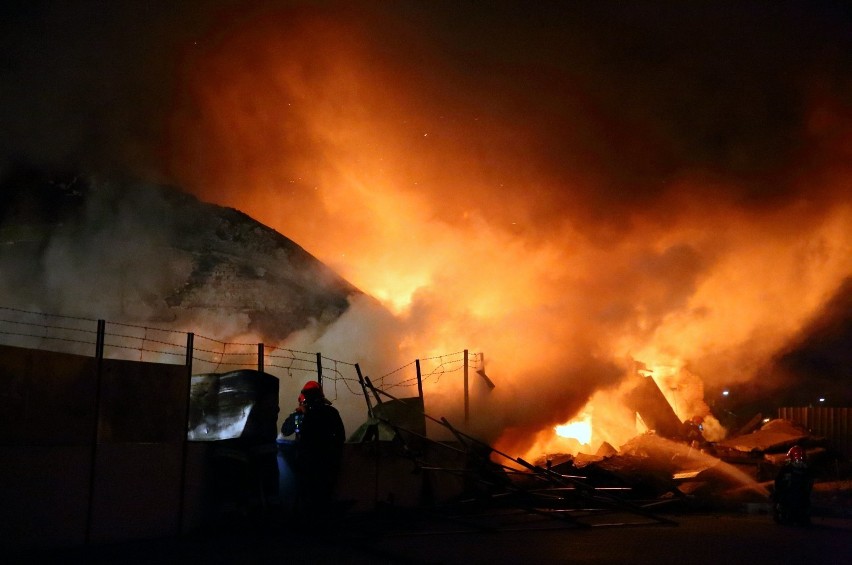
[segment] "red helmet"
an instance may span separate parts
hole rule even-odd
[[[321,390],[320,384],[316,381],[311,380],[306,382],[301,391],[303,394],[312,390]]]
[[[800,464],[805,462],[806,456],[804,449],[800,445],[796,445],[790,448],[786,456],[787,460],[795,464],[798,463]]]
[[[317,381],[307,381],[300,392],[304,395],[305,399],[308,400],[319,398],[324,398],[324,394],[320,385]]]

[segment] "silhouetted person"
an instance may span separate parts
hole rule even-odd
[[[684,421],[682,434],[689,446],[702,451],[708,447],[708,443],[703,435],[704,429],[703,425],[704,421],[702,417],[698,416],[695,416]]]
[[[297,511],[308,520],[315,520],[323,517],[332,510],[332,504],[335,499],[335,489],[341,466],[345,433],[343,422],[338,412],[325,397],[319,383],[315,381],[308,381],[301,391],[299,407],[285,419],[280,432],[285,436],[295,435],[296,439],[293,466],[297,481],[298,498],[297,503]]]
[[[788,451],[785,464],[780,470],[775,480],[775,486],[773,494],[774,506],[774,520],[779,523],[802,525],[810,525],[810,498],[814,480],[811,470],[807,464],[805,451],[801,446],[795,445]]]

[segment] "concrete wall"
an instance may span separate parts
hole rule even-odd
[[[203,445],[185,458],[186,405],[188,390],[187,368],[183,366],[104,359],[99,376],[96,358],[0,345],[0,537],[1,545],[52,547],[138,539],[175,534],[186,527],[199,503],[180,498],[199,494],[204,478],[181,479],[185,461],[189,470],[203,476]]]

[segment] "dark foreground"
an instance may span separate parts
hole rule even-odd
[[[437,517],[422,513],[378,511],[344,516],[338,523],[307,527],[282,516],[229,524],[204,535],[106,546],[20,553],[12,555],[12,561],[25,563],[212,564],[320,563],[407,564],[624,563],[671,564],[847,564],[852,563],[852,519],[844,517],[815,517],[808,528],[776,525],[766,513],[727,512],[719,513],[660,514],[665,520],[628,525],[617,517],[590,527],[581,527],[576,523],[524,513],[487,518]]]

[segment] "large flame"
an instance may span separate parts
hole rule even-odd
[[[590,445],[592,438],[592,431],[591,418],[588,413],[581,413],[581,415],[570,421],[555,427],[555,431],[558,436],[574,439],[583,445]]]
[[[625,178],[610,154],[632,150],[625,167],[675,152],[660,129],[641,122],[590,96],[595,78],[560,66],[538,69],[554,81],[553,92],[538,92],[547,108],[528,107],[530,94],[519,86],[528,69],[508,60],[480,84],[466,77],[467,65],[438,58],[412,23],[371,21],[368,16],[301,8],[229,20],[187,49],[169,153],[172,175],[203,198],[240,209],[291,237],[395,313],[393,330],[400,361],[465,347],[487,353],[490,376],[499,384],[487,399],[489,417],[472,422],[511,449],[529,449],[531,433],[545,443],[567,434],[583,444],[622,442],[636,432],[635,417],[619,408],[619,386],[637,359],[648,366],[679,418],[708,413],[702,385],[745,382],[826,303],[851,271],[852,207],[848,198],[849,170],[830,167],[831,155],[850,157],[849,130],[839,131],[824,114],[840,119],[845,110],[817,93],[806,136],[826,153],[801,155],[796,176],[784,179],[775,171],[756,180],[686,169],[649,182]],[[348,351],[344,355],[381,368],[393,366],[389,358],[362,359],[363,351]],[[762,199],[756,186],[783,181],[786,189]],[[359,332],[377,323],[365,317],[355,324]],[[494,63],[473,57],[470,66]]]

